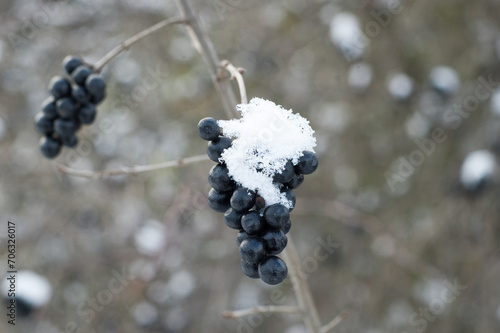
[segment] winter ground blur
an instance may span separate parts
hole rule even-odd
[[[248,94],[269,99],[310,119],[317,136],[320,167],[296,192],[298,203],[292,214],[292,234],[324,323],[348,308],[351,314],[333,332],[398,333],[497,332],[500,328],[500,250],[498,156],[500,149],[500,2],[496,0],[447,0],[263,1],[193,0],[220,56],[245,69]],[[99,180],[86,180],[59,174],[55,168],[57,162],[84,170],[160,162],[205,153],[205,144],[196,133],[197,122],[204,117],[226,118],[202,60],[182,27],[169,28],[144,40],[114,60],[103,72],[108,83],[108,97],[100,107],[97,122],[81,131],[79,149],[66,151],[53,162],[41,157],[32,120],[48,94],[47,85],[51,77],[62,74],[61,62],[66,54],[80,55],[92,64],[124,39],[167,17],[178,16],[174,1],[55,1],[3,0],[0,4],[0,145],[1,277],[7,270],[7,219],[16,223],[18,269],[31,270],[47,278],[53,290],[49,305],[11,326],[1,310],[0,332],[305,332],[299,318],[291,315],[256,316],[239,321],[221,318],[221,311],[272,302],[295,305],[290,287],[271,287],[247,278],[240,272],[235,235],[206,204],[208,161],[158,172]]]

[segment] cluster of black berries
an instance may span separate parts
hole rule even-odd
[[[35,116],[35,124],[37,131],[43,135],[40,141],[40,149],[42,154],[47,158],[54,158],[60,153],[62,146],[73,148],[78,144],[78,139],[76,133],[80,128],[82,124],[88,125],[92,123],[96,116],[96,105],[103,101],[106,95],[106,85],[104,80],[101,75],[97,73],[93,73],[92,68],[84,63],[82,59],[74,56],[67,56],[63,61],[63,65],[65,72],[70,76],[70,80],[64,77],[58,76],[51,79],[49,87],[51,95],[42,104],[42,111]]]
[[[291,230],[290,212],[295,205],[296,198],[293,191],[303,182],[305,174],[313,173],[317,169],[318,163],[316,156],[313,152],[305,151],[297,164],[293,165],[291,161],[287,162],[284,170],[272,178],[293,205],[291,209],[281,204],[275,204],[267,206],[263,198],[257,193],[239,185],[229,176],[227,166],[220,162],[222,152],[231,146],[232,142],[230,138],[221,135],[221,130],[214,118],[203,118],[198,125],[198,132],[201,138],[208,141],[207,153],[210,159],[218,163],[210,171],[208,179],[212,188],[209,193],[208,198],[209,206],[217,212],[224,212],[224,221],[228,227],[239,230],[237,241],[241,258],[241,268],[244,274],[251,278],[260,278],[266,283],[272,285],[281,283],[287,276],[288,270],[284,261],[276,256],[284,250],[288,242],[286,234]]]

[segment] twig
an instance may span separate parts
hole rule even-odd
[[[232,311],[226,311],[221,314],[225,318],[233,318],[233,319],[260,313],[283,313],[294,314],[303,312],[299,307],[293,306],[276,306],[270,305],[272,306],[255,306],[251,308],[247,309]]]
[[[320,331],[320,333],[327,333],[339,324],[350,315],[348,311],[344,311],[327,324],[322,327]]]
[[[239,89],[241,98],[241,103],[243,104],[247,104],[248,102],[245,84],[242,74],[243,70],[242,68],[237,68],[231,63],[227,60],[222,60],[220,64],[220,66],[228,71],[231,75],[231,79],[236,79],[238,84]]]
[[[203,28],[198,17],[195,13],[188,0],[176,0],[178,6],[180,11],[187,21],[185,26],[196,49],[203,57],[209,69],[212,81],[213,84],[223,104],[224,110],[229,118],[237,117],[238,115],[235,108],[237,101],[233,91],[229,82],[218,80],[218,71],[220,62],[214,47]]]
[[[309,287],[305,276],[300,265],[300,260],[297,252],[291,237],[288,235],[288,243],[284,253],[285,259],[289,265],[288,267],[295,295],[299,306],[304,312],[303,321],[309,333],[318,333],[321,328],[321,322]]]
[[[109,176],[129,174],[134,175],[141,173],[182,166],[193,163],[204,161],[209,159],[207,155],[204,154],[185,158],[180,158],[176,160],[147,165],[143,165],[128,167],[122,167],[118,169],[103,170],[99,171],[83,170],[74,169],[61,164],[57,166],[59,172],[79,177],[94,179],[104,178]]]
[[[126,40],[122,42],[117,46],[109,52],[102,58],[98,61],[96,63],[93,67],[96,72],[100,72],[104,66],[120,53],[130,48],[134,44],[143,38],[148,36],[153,33],[167,26],[175,24],[183,24],[187,23],[186,19],[179,17],[181,18],[166,19],[140,32]]]

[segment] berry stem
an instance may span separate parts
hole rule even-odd
[[[62,173],[85,178],[94,179],[105,178],[111,176],[128,174],[135,175],[141,173],[155,171],[175,167],[180,167],[185,165],[199,162],[209,160],[208,156],[205,154],[184,158],[180,158],[176,160],[146,165],[141,165],[129,167],[122,167],[118,169],[103,170],[99,171],[83,170],[74,169],[64,165],[60,164],[57,167],[58,171]]]
[[[283,313],[294,314],[302,312],[301,308],[294,306],[277,306],[272,305],[268,306],[255,306],[251,308],[247,309],[240,310],[234,311],[226,311],[221,314],[225,318],[230,318],[235,319],[241,317],[249,316],[254,314],[265,313]]]
[[[284,253],[285,261],[287,262],[290,276],[299,307],[303,312],[303,321],[309,333],[319,333],[321,329],[321,323],[317,309],[313,299],[311,291],[308,285],[306,277],[300,265],[300,260],[298,254],[291,236],[288,236],[288,243]]]
[[[212,82],[223,104],[224,110],[229,118],[238,117],[235,107],[237,103],[237,101],[231,86],[228,82],[219,80],[219,75],[218,75],[220,62],[215,49],[202,26],[198,15],[194,11],[189,0],[176,0],[179,10],[186,19],[187,23],[185,26],[196,50],[202,55],[210,71]]]
[[[325,325],[321,328],[320,333],[326,333],[330,331],[334,328],[350,315],[348,311],[343,311],[342,313],[338,315],[331,321]]]
[[[248,102],[245,84],[244,79],[242,73],[243,70],[240,68],[236,68],[232,63],[227,60],[223,60],[220,64],[221,68],[226,69],[231,75],[231,79],[236,79],[238,84],[239,89],[241,98],[241,103],[243,104],[247,104]]]
[[[117,46],[109,52],[94,65],[93,68],[95,72],[100,72],[104,66],[110,62],[114,58],[123,51],[127,50],[134,44],[140,40],[163,28],[171,25],[178,24],[186,24],[187,20],[181,16],[180,18],[166,19],[142,31],[122,42]]]

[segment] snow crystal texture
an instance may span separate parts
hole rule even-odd
[[[304,151],[312,151],[316,144],[313,131],[308,120],[291,110],[287,110],[271,101],[259,98],[254,98],[247,104],[241,104],[236,107],[241,114],[243,118],[226,121],[222,120],[218,121],[219,125],[223,130],[224,135],[233,138],[232,146],[223,152],[221,159],[228,167],[229,173],[236,182],[251,190],[257,191],[265,200],[267,206],[278,202],[290,208],[290,203],[280,191],[277,185],[273,184],[272,178],[274,174],[279,173],[283,170],[287,160],[291,160],[295,166]]]

